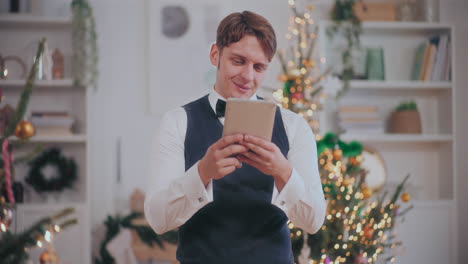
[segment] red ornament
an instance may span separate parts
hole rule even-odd
[[[294,98],[298,100],[302,99],[303,98],[303,94],[299,92],[296,92],[292,94],[292,98]]]

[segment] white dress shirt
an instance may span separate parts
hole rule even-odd
[[[185,172],[184,144],[187,126],[187,116],[185,110],[181,107],[168,112],[163,116],[158,134],[153,142],[152,153],[150,160],[150,182],[146,197],[144,206],[146,218],[156,233],[161,234],[174,229],[182,225],[207,204],[213,201],[213,189],[211,180],[206,188],[198,172],[198,162]],[[305,120],[297,114],[285,109],[281,109],[281,113],[289,143],[289,150],[287,158],[293,168],[291,177],[279,193],[274,183],[271,203],[283,210],[290,220],[297,226],[309,233],[316,233],[324,222],[326,206],[318,169],[317,152],[315,138],[311,129]],[[213,89],[208,98],[213,111],[216,112],[216,103],[218,99],[226,100]],[[256,94],[250,100],[257,100]],[[219,119],[224,125],[224,117]]]

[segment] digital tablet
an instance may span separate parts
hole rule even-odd
[[[232,99],[228,99],[226,106],[225,119],[223,131],[223,136],[238,134],[247,134],[259,137],[269,141],[271,141],[274,122],[276,109],[276,103],[260,100]]]

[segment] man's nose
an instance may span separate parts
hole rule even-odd
[[[243,69],[241,76],[246,80],[244,81],[252,81],[254,78],[254,70],[252,65],[246,65]]]

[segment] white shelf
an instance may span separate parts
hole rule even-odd
[[[451,29],[451,24],[441,23],[417,22],[388,21],[365,21],[361,23],[361,25],[363,30],[397,30],[401,31],[414,30],[420,30],[424,31],[433,30],[447,30]],[[327,20],[323,20],[319,23],[326,27],[333,26],[334,22]]]
[[[86,206],[86,203],[82,202],[67,202],[49,203],[45,202],[43,203],[20,203],[16,204],[18,210],[39,210],[37,209],[45,210],[61,210],[65,208],[69,208],[69,207],[78,209],[79,208]]]
[[[77,135],[63,136],[34,136],[27,141],[25,142],[42,143],[86,143],[86,135],[84,134],[75,134]],[[18,141],[18,139],[12,136],[11,140]]]
[[[413,134],[344,134],[340,137],[345,141],[352,141],[354,140],[366,143],[366,142],[385,143],[438,143],[451,142],[453,139],[452,135],[435,135]]]
[[[72,79],[56,79],[54,80],[36,80],[34,83],[34,87],[41,88],[71,88],[75,87],[74,82]],[[0,87],[5,88],[20,88],[22,89],[26,83],[26,80],[0,80]]]
[[[8,14],[10,15],[0,15],[0,26],[6,25],[11,26],[71,26],[72,23],[70,18],[62,17],[56,17],[58,18],[50,17],[46,17],[30,15],[26,15],[22,14],[14,15]]]
[[[354,90],[355,89],[371,90],[375,91],[382,90],[388,91],[392,90],[405,91],[450,91],[452,88],[452,82],[436,82],[414,81],[374,81],[358,80],[354,80],[350,82],[350,88]]]

